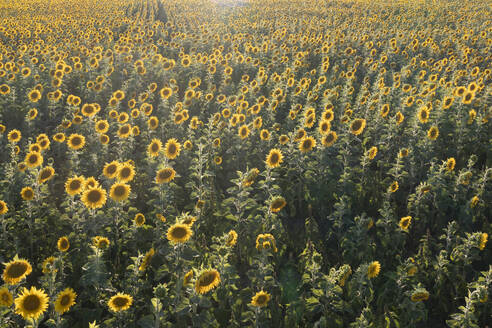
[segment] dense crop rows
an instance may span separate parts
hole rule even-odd
[[[492,257],[488,237],[491,232],[491,142],[492,94],[491,79],[492,13],[489,0],[463,1],[197,0],[0,0],[0,255],[2,279],[0,283],[0,327],[279,327],[484,327],[491,319]]]

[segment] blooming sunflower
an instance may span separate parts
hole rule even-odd
[[[135,221],[136,226],[140,227],[144,225],[146,220],[144,215],[141,213],[137,213],[134,218],[134,223]]]
[[[304,153],[311,151],[316,145],[316,141],[313,137],[309,136],[302,139],[299,143],[299,150]]]
[[[103,175],[111,179],[115,177],[116,177],[120,167],[120,163],[117,161],[113,161],[109,163],[106,163],[103,169]]]
[[[133,300],[133,299],[130,295],[121,293],[119,293],[113,296],[112,296],[108,302],[108,307],[114,312],[118,312],[127,310],[132,304]]]
[[[67,143],[68,147],[74,150],[78,150],[84,147],[85,143],[85,138],[83,135],[77,134],[71,134],[68,138]]]
[[[42,262],[42,272],[45,273],[49,273],[53,271],[53,270],[56,271],[58,270],[54,268],[55,259],[56,261],[55,257],[51,256],[47,258]]]
[[[446,161],[446,170],[450,172],[454,170],[456,162],[456,160],[452,157],[450,158]]]
[[[33,199],[34,199],[35,195],[34,190],[30,187],[24,187],[21,191],[20,193],[23,200],[29,201]]]
[[[67,311],[75,304],[75,300],[77,295],[72,288],[66,288],[58,294],[57,298],[56,298],[54,306],[55,306],[55,311],[60,314],[62,314]]]
[[[121,138],[128,138],[131,134],[132,133],[130,124],[126,124],[121,126],[120,126],[117,132],[118,137]]]
[[[100,120],[95,123],[95,129],[97,133],[102,134],[107,132],[109,128],[109,124],[107,120]]]
[[[6,266],[3,272],[3,280],[8,284],[13,285],[18,283],[22,280],[28,275],[32,272],[32,268],[30,264],[27,260],[15,258],[9,262],[3,264]]]
[[[352,134],[356,135],[360,135],[363,131],[366,125],[366,120],[364,119],[354,119],[351,124],[350,126],[350,130]]]
[[[430,140],[436,140],[439,135],[439,131],[438,127],[434,126],[432,126],[428,131],[427,135]]]
[[[322,145],[326,147],[331,147],[336,141],[338,137],[335,131],[330,131],[327,135],[323,136],[322,141]]]
[[[484,249],[487,243],[488,238],[488,234],[486,233],[482,233],[480,236],[480,238],[479,249],[482,250]]]
[[[176,174],[175,170],[172,168],[168,168],[170,167],[161,169],[157,172],[156,179],[156,183],[160,184],[164,183],[168,183],[174,179]]]
[[[238,133],[239,137],[242,139],[243,139],[247,138],[250,132],[250,131],[247,125],[243,125],[239,128]]]
[[[11,293],[9,291],[7,287],[4,287],[0,288],[0,307],[9,307],[12,305],[13,301],[13,297]]]
[[[275,213],[279,212],[282,208],[286,206],[287,203],[286,202],[284,198],[280,196],[275,196],[277,197],[274,197],[270,204],[270,210]]]
[[[9,141],[9,142],[13,143],[17,143],[21,139],[22,135],[20,131],[16,129],[13,129],[8,133],[7,137]]]
[[[378,150],[379,149],[375,146],[374,146],[370,148],[368,152],[368,158],[371,160],[375,158],[377,154]]]
[[[28,93],[28,97],[30,101],[34,103],[38,102],[41,98],[41,94],[39,90],[35,89],[34,89]]]
[[[23,288],[22,292],[19,295],[15,300],[15,312],[20,315],[26,320],[31,319],[36,320],[40,316],[47,310],[49,303],[49,299],[46,293],[42,289],[38,289],[35,287],[31,287],[31,289]]]
[[[65,191],[71,196],[73,196],[82,192],[84,184],[84,177],[80,176],[76,176],[68,179],[65,184]]]
[[[123,183],[116,183],[111,186],[110,191],[110,197],[114,200],[118,202],[126,200],[129,197],[131,189],[130,185]]]
[[[162,147],[162,142],[158,139],[153,138],[147,149],[147,153],[150,157],[154,157],[158,156],[160,151]]]
[[[57,247],[59,251],[64,252],[68,251],[70,245],[69,241],[67,237],[64,236],[60,238],[59,239],[57,243]]]
[[[118,170],[117,175],[117,179],[121,182],[127,182],[132,181],[135,175],[135,171],[134,167],[131,163],[127,162],[125,163],[121,163]]]
[[[62,143],[65,141],[66,137],[64,133],[60,132],[53,135],[53,140],[57,142]]]
[[[106,202],[106,192],[103,188],[95,187],[90,189],[85,190],[83,194],[81,199],[84,204],[87,208],[96,209],[102,207]]]
[[[373,278],[377,277],[380,271],[381,266],[379,262],[378,261],[374,261],[370,263],[368,267],[367,274],[369,278]]]
[[[399,189],[399,185],[397,181],[395,181],[390,185],[389,190],[389,191],[393,193],[397,191]]]
[[[407,231],[411,223],[412,217],[410,216],[405,216],[407,217],[402,217],[400,220],[399,225],[402,230]]]
[[[8,207],[6,203],[4,201],[0,200],[0,215],[6,214],[8,211]]]
[[[236,245],[238,236],[237,232],[234,230],[230,230],[227,235],[226,240],[226,245],[230,247]]]
[[[217,286],[218,286],[221,280],[220,275],[218,271],[214,269],[210,269],[212,270],[206,270],[201,273],[197,278],[195,284],[195,291],[200,294],[204,294],[206,293]]]
[[[263,291],[259,291],[261,292],[258,292],[253,296],[251,301],[251,305],[258,307],[266,307],[271,298],[271,295]]]
[[[189,225],[185,224],[178,223],[173,225],[168,229],[167,234],[167,239],[172,242],[175,243],[183,243],[189,240],[193,233]]]
[[[145,271],[148,266],[149,266],[153,256],[154,256],[155,252],[154,248],[151,248],[144,256],[141,263],[139,267],[139,271]]]
[[[95,247],[99,249],[103,249],[109,246],[110,242],[108,238],[100,236],[94,236],[92,240]]]
[[[38,178],[39,183],[43,183],[51,179],[54,175],[55,171],[52,167],[48,166],[49,167],[45,167],[39,171]]]
[[[183,285],[185,286],[189,284],[193,278],[194,274],[194,271],[193,270],[189,270],[191,271],[188,271],[185,275],[183,279]]]
[[[267,167],[272,168],[278,167],[283,161],[283,156],[282,152],[278,149],[276,148],[272,148],[266,158],[266,163]]]

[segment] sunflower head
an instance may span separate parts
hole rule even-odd
[[[135,225],[138,227],[140,227],[144,225],[146,220],[144,215],[141,213],[137,213],[134,218]]]
[[[96,188],[86,189],[82,195],[82,201],[86,207],[92,209],[96,209],[102,207],[106,202],[106,192],[105,190],[98,187],[94,187]]]
[[[106,163],[103,169],[103,175],[104,175],[108,178],[112,179],[112,178],[116,177],[120,167],[120,163],[117,161],[113,161],[109,163]]]
[[[108,302],[108,308],[114,312],[118,312],[127,310],[132,305],[133,299],[130,295],[121,293],[119,293],[113,296],[112,296]]]
[[[125,200],[129,197],[131,189],[130,185],[123,183],[121,183],[117,182],[112,185],[110,191],[110,197],[115,201],[120,202]]]
[[[278,167],[283,161],[283,155],[281,151],[278,149],[274,148],[270,150],[270,151],[266,158],[266,163],[267,167],[272,168]]]
[[[175,177],[176,173],[174,169],[169,167],[167,167],[159,170],[156,175],[156,183],[160,184],[164,183],[168,183],[172,181]]]
[[[178,223],[173,225],[168,229],[167,234],[167,239],[173,243],[175,244],[179,243],[183,243],[189,240],[193,233],[189,225],[181,223]]]
[[[82,192],[85,182],[84,177],[80,176],[76,176],[68,179],[65,184],[65,189],[67,193],[71,196],[73,196]]]
[[[65,289],[59,293],[55,301],[55,311],[60,314],[62,314],[67,311],[75,304],[75,300],[77,295],[72,288],[67,288]]]
[[[0,215],[6,214],[8,211],[8,207],[6,203],[4,201],[0,200]]]
[[[271,298],[271,295],[263,291],[259,291],[261,292],[258,292],[252,297],[251,304],[252,305],[256,307],[266,307]]]
[[[5,267],[3,274],[3,280],[8,284],[13,285],[18,283],[24,279],[28,275],[32,272],[32,266],[28,261],[23,259],[18,259],[17,257],[8,263],[4,263]]]
[[[23,200],[29,201],[33,199],[34,199],[35,195],[34,190],[30,187],[24,187],[21,191],[21,193],[20,193]]]
[[[309,136],[310,137],[306,137],[299,141],[299,150],[304,153],[306,153],[312,150],[316,145],[316,141],[313,137]]]
[[[147,149],[147,154],[151,157],[157,157],[162,147],[162,142],[158,139],[153,138]]]
[[[117,179],[121,182],[127,182],[132,181],[135,175],[135,171],[134,167],[131,163],[128,162],[120,164],[119,168],[117,172]]]
[[[429,292],[426,290],[422,288],[420,288],[416,290],[411,294],[411,301],[415,302],[419,302],[423,301],[428,300],[429,296]]]
[[[270,204],[270,210],[274,213],[275,213],[279,212],[282,208],[286,206],[287,203],[286,203],[285,199],[281,196],[277,196],[273,198]]]
[[[404,231],[408,231],[408,229],[411,223],[412,218],[411,216],[401,217],[399,224],[400,228]]]
[[[226,238],[225,242],[227,246],[231,247],[235,245],[236,245],[238,236],[237,232],[234,230],[230,230],[226,236]]]
[[[64,252],[68,251],[70,244],[68,238],[64,236],[64,237],[59,238],[58,242],[57,243],[57,247],[59,251]]]
[[[350,132],[355,135],[360,135],[363,131],[366,125],[366,120],[364,119],[360,119],[354,119],[351,124],[350,127]]]
[[[74,150],[78,150],[84,147],[85,143],[85,138],[83,135],[77,134],[71,134],[68,138],[67,143],[68,147]]]
[[[221,280],[220,275],[218,271],[214,269],[210,269],[212,270],[205,270],[200,273],[197,278],[195,284],[195,291],[199,294],[204,294],[206,293],[217,286],[218,286]]]
[[[381,266],[379,262],[378,261],[374,261],[370,263],[367,270],[367,275],[369,278],[373,278],[377,277],[380,271]]]
[[[51,179],[54,175],[55,171],[52,167],[48,166],[49,167],[45,167],[39,171],[38,178],[39,183],[43,183]]]
[[[110,242],[108,238],[100,236],[94,236],[92,240],[93,243],[96,248],[101,249],[107,248],[110,244]]]
[[[49,299],[47,294],[42,289],[38,289],[35,287],[31,287],[31,289],[23,288],[22,292],[19,295],[15,300],[15,312],[20,315],[27,320],[32,319],[36,320],[38,318],[47,310],[49,303]]]
[[[7,287],[3,287],[1,288],[0,289],[0,307],[9,307],[12,305],[13,301],[13,296],[9,291]]]

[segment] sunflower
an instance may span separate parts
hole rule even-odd
[[[452,157],[453,158],[449,158],[446,162],[446,170],[450,172],[454,170],[456,162],[456,160]]]
[[[329,133],[331,129],[331,125],[330,121],[326,120],[324,120],[320,122],[318,130],[321,135],[325,135]]]
[[[195,291],[200,294],[204,294],[206,293],[217,286],[218,286],[221,280],[220,275],[218,271],[214,269],[210,269],[212,270],[206,270],[201,273],[197,278],[195,284]]]
[[[3,280],[8,284],[13,285],[18,283],[22,280],[28,275],[32,272],[32,268],[30,264],[27,260],[14,258],[14,260],[3,264],[6,266],[3,273]]]
[[[448,96],[444,97],[444,98],[442,102],[442,107],[443,109],[447,109],[451,107],[454,101],[454,97],[451,97]]]
[[[147,123],[149,128],[149,129],[153,130],[157,129],[159,122],[158,118],[154,116],[150,117]]]
[[[462,103],[465,104],[470,104],[473,100],[475,97],[475,93],[474,93],[470,91],[466,91],[463,95],[462,99]]]
[[[8,207],[7,205],[4,201],[0,200],[0,215],[3,215],[7,213],[8,211]]]
[[[283,155],[281,151],[278,149],[274,148],[270,150],[270,151],[266,158],[266,163],[267,167],[272,168],[278,167],[283,161]]]
[[[22,292],[19,295],[15,300],[15,312],[20,315],[27,320],[31,319],[36,320],[40,316],[47,310],[49,303],[49,299],[46,293],[42,289],[38,289],[35,287],[31,287],[31,289],[23,288]]]
[[[179,142],[174,138],[170,138],[166,143],[164,148],[165,156],[169,159],[174,159],[178,156],[179,156],[181,150],[181,146]]]
[[[429,292],[424,289],[419,289],[412,293],[411,297],[411,301],[415,302],[419,302],[423,301],[428,300],[429,296]]]
[[[10,88],[7,84],[4,84],[0,85],[0,94],[2,95],[6,95],[10,93]]]
[[[356,135],[360,135],[363,131],[366,125],[366,120],[364,119],[354,119],[351,124],[350,126],[350,130],[352,134]]]
[[[162,143],[159,139],[155,139],[155,137],[148,146],[147,149],[147,154],[151,157],[157,157],[162,147]]]
[[[135,225],[138,227],[140,227],[144,225],[146,220],[144,215],[141,213],[137,213],[134,218]]]
[[[226,240],[226,245],[230,247],[236,245],[238,236],[237,232],[234,230],[230,230],[227,235]]]
[[[68,179],[65,184],[65,191],[71,196],[73,196],[82,192],[85,181],[84,182],[84,177],[80,176],[76,176]]]
[[[220,156],[215,156],[214,158],[214,162],[217,166],[218,165],[222,164],[222,157]]]
[[[98,187],[96,187],[89,189],[85,190],[83,194],[81,199],[84,204],[87,208],[96,209],[102,207],[106,202],[106,192],[105,190]]]
[[[381,266],[379,262],[378,261],[374,261],[370,263],[368,267],[367,274],[368,277],[371,278],[377,277],[380,271]]]
[[[159,184],[165,183],[168,183],[174,179],[176,174],[175,170],[172,168],[167,167],[167,168],[160,169],[157,173],[155,182]]]
[[[481,233],[480,238],[479,249],[481,250],[485,249],[485,247],[487,243],[488,238],[488,234],[486,233]]]
[[[167,87],[160,89],[160,94],[161,98],[166,99],[168,99],[172,94],[172,89],[168,87]]]
[[[139,267],[139,271],[145,271],[148,266],[149,266],[153,256],[154,256],[155,252],[154,248],[152,248],[147,252],[146,252]]]
[[[119,169],[120,163],[117,161],[113,161],[109,163],[106,163],[103,169],[103,175],[111,179],[115,177],[116,177],[117,174]]]
[[[282,208],[286,206],[287,203],[286,202],[284,198],[280,196],[275,196],[277,197],[274,197],[270,204],[270,210],[275,213],[279,212]]]
[[[24,187],[21,191],[20,193],[23,200],[29,201],[33,199],[34,199],[35,195],[34,190],[30,187]]]
[[[68,251],[70,244],[68,238],[64,236],[64,237],[59,238],[58,242],[57,243],[57,247],[59,251],[64,252]]]
[[[71,134],[68,138],[67,143],[70,149],[77,150],[83,148],[85,144],[85,138],[83,135],[77,134]]]
[[[381,111],[380,113],[381,117],[385,118],[388,114],[390,110],[390,108],[389,104],[385,104],[381,107]]]
[[[194,271],[193,270],[189,270],[191,271],[188,271],[185,275],[183,279],[183,286],[185,286],[189,284],[190,284],[191,280],[192,280],[194,275]]]
[[[126,294],[119,293],[113,296],[112,296],[108,302],[108,308],[114,312],[126,311],[124,310],[126,310],[132,305],[133,299],[130,295]]]
[[[38,102],[41,98],[41,94],[39,90],[35,89],[34,89],[28,93],[28,97],[30,101],[34,103]]]
[[[130,124],[126,124],[121,126],[120,126],[117,132],[118,137],[121,138],[128,138],[131,134],[131,128]]]
[[[132,181],[135,175],[135,171],[134,166],[127,162],[125,163],[121,163],[117,172],[117,179],[121,182],[127,182]]]
[[[402,230],[407,231],[411,223],[412,217],[410,216],[405,216],[407,217],[402,217],[400,220],[399,225]]]
[[[335,131],[330,131],[327,135],[323,136],[322,141],[322,145],[326,147],[331,147],[336,141],[338,137]]]
[[[251,304],[252,305],[256,307],[266,307],[271,298],[271,295],[263,291],[259,291],[261,292],[258,292],[252,297]]]
[[[100,134],[105,133],[107,132],[109,128],[109,124],[107,120],[100,120],[95,123],[95,128],[96,132]]]
[[[35,108],[33,108],[29,110],[27,115],[29,120],[33,120],[37,117],[38,113],[37,109]]]
[[[302,139],[299,143],[299,149],[301,152],[306,153],[312,150],[316,145],[316,141],[314,138],[309,136]]]
[[[419,111],[417,115],[418,118],[421,123],[424,123],[428,122],[429,116],[429,109],[426,107],[428,106],[422,106]]]
[[[47,258],[42,262],[42,272],[45,273],[49,273],[53,271],[57,272],[57,269],[54,268],[54,264],[56,259],[52,256],[51,256]]]
[[[377,154],[378,150],[379,149],[375,146],[374,146],[370,148],[367,154],[368,158],[371,160],[375,158]]]
[[[20,131],[16,129],[13,129],[8,133],[7,137],[9,141],[9,142],[13,143],[17,143],[21,139],[22,135]]]
[[[11,293],[9,291],[7,287],[4,287],[0,288],[0,307],[9,307],[12,305],[13,301],[13,297]]]
[[[279,137],[279,142],[281,145],[285,145],[288,141],[289,143],[289,137],[286,135],[282,135],[280,136]]]
[[[278,250],[276,246],[276,242],[274,236],[270,234],[259,234],[256,239],[256,249],[259,251],[272,249],[275,252],[279,251]]]
[[[94,236],[92,240],[95,247],[99,249],[103,249],[109,246],[110,242],[108,238],[100,236]]]
[[[434,126],[432,126],[428,131],[427,135],[430,140],[436,140],[439,135],[439,131],[438,127]]]
[[[111,186],[110,191],[110,196],[113,200],[118,202],[126,200],[129,197],[131,189],[130,185],[123,183],[115,183]]]
[[[185,224],[177,223],[170,227],[167,232],[167,239],[172,242],[175,243],[183,243],[189,240],[193,233],[189,225]]]
[[[247,125],[243,125],[239,128],[238,133],[239,137],[242,139],[243,139],[247,138],[250,132],[250,131]]]
[[[399,189],[399,185],[397,181],[395,181],[390,185],[389,190],[389,191],[393,193],[397,191]]]
[[[38,179],[39,183],[43,183],[51,179],[54,175],[55,171],[52,167],[48,166],[40,170],[38,175]]]
[[[62,143],[64,142],[66,138],[65,134],[60,132],[61,133],[55,133],[57,134],[53,135],[53,140],[57,142]]]
[[[26,156],[24,161],[29,168],[34,168],[42,164],[43,162],[43,156],[38,152],[29,152]]]
[[[77,295],[72,288],[66,288],[58,294],[54,304],[55,308],[55,311],[60,314],[62,314],[67,311],[75,304],[75,300]]]

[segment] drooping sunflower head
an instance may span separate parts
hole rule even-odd
[[[35,320],[41,316],[47,309],[49,304],[49,299],[47,294],[42,289],[38,289],[35,287],[31,287],[31,289],[23,288],[22,292],[19,295],[15,300],[15,312],[20,315],[26,320],[31,319]]]
[[[132,305],[133,299],[130,295],[121,293],[119,293],[113,296],[112,296],[108,302],[108,308],[114,312],[118,312],[127,310]]]
[[[279,212],[282,208],[286,206],[287,203],[286,203],[285,199],[281,196],[277,196],[273,198],[270,204],[270,210],[275,213]]]
[[[236,245],[238,236],[237,232],[234,230],[230,230],[226,236],[225,242],[227,246],[231,247],[235,245]]]
[[[150,263],[152,259],[155,254],[155,252],[154,248],[152,248],[147,252],[146,252],[139,267],[139,271],[145,271],[150,264]]]
[[[101,208],[106,202],[106,192],[104,189],[97,187],[89,189],[86,189],[82,195],[82,201],[87,208],[94,209]]]
[[[7,263],[4,263],[5,267],[3,274],[3,280],[8,284],[13,285],[18,283],[22,280],[28,275],[32,272],[32,266],[27,260],[15,258],[13,260]]]
[[[194,272],[195,271],[192,270],[188,271],[185,275],[183,279],[183,286],[185,286],[191,283],[191,279],[192,280],[194,276]]]
[[[64,252],[68,251],[70,244],[68,238],[64,236],[64,237],[59,238],[58,242],[57,243],[57,247],[59,251]]]
[[[180,223],[177,223],[170,227],[167,232],[167,239],[173,243],[183,243],[189,240],[191,237],[193,233],[189,225]]]
[[[251,304],[252,305],[256,307],[263,307],[267,306],[271,298],[271,295],[263,291],[259,291],[261,292],[258,292],[252,297]]]
[[[283,161],[283,156],[282,152],[278,149],[276,148],[272,148],[266,158],[266,163],[267,167],[272,168],[278,167]]]
[[[60,314],[62,314],[67,311],[75,304],[75,300],[77,295],[72,288],[67,288],[65,289],[59,293],[55,301],[55,311]]]
[[[211,290],[212,289],[218,286],[221,280],[220,275],[218,271],[214,269],[209,269],[211,270],[206,270],[200,273],[197,278],[195,284],[195,291],[199,294],[204,294]]]
[[[378,261],[374,261],[370,263],[368,267],[367,274],[369,278],[373,278],[377,277],[380,271],[381,266],[379,262]]]
[[[156,183],[160,184],[164,183],[168,183],[174,179],[176,174],[175,170],[172,168],[168,167],[159,170],[156,175]]]
[[[411,294],[411,301],[415,302],[419,302],[423,301],[428,300],[429,296],[430,295],[428,291],[422,288],[420,288],[416,290]]]
[[[452,157],[450,158],[446,161],[446,170],[450,172],[454,170],[456,164],[456,160]]]
[[[129,197],[131,189],[130,185],[124,183],[120,183],[116,182],[118,183],[114,183],[110,189],[110,196],[113,200],[118,202],[126,200]]]
[[[49,273],[53,271],[57,271],[57,269],[55,267],[55,261],[56,261],[55,257],[51,256],[50,256],[43,261],[42,266],[42,272],[45,273]]]

